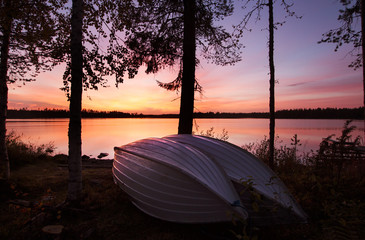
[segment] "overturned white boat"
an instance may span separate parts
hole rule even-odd
[[[138,141],[119,147],[115,147],[115,155],[113,167],[113,175],[116,183],[130,196],[133,203],[143,211],[150,215],[164,220],[189,223],[206,222],[231,221],[233,216],[248,219],[255,225],[262,225],[305,221],[306,215],[290,194],[285,186],[271,170],[262,162],[246,151],[230,143],[211,138],[191,135],[172,135],[162,138],[151,138]]]
[[[166,136],[165,139],[170,139],[184,144],[199,150],[222,167],[232,181],[241,198],[241,203],[248,212],[250,221],[255,225],[285,224],[299,222],[306,222],[307,216],[291,194],[285,185],[271,169],[263,162],[247,151],[239,147],[228,142],[204,136],[191,135],[185,134]]]
[[[247,218],[247,213],[241,205],[239,196],[223,170],[210,159],[199,151],[177,142],[166,139],[150,138],[131,143],[120,147],[115,147],[115,156],[113,166],[113,175],[116,182],[131,198],[133,204],[149,215],[165,220],[177,222],[195,223],[208,222],[230,221],[232,218],[232,214],[237,215],[245,219]]]

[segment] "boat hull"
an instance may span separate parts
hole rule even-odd
[[[146,139],[120,147],[115,147],[115,156],[113,166],[113,174],[115,182],[130,196],[133,204],[146,213],[157,218],[174,222],[193,223],[230,221],[234,215],[238,215],[243,218],[247,218],[247,213],[242,206],[231,206],[239,202],[239,197],[230,181],[223,170],[212,161],[200,152],[173,141],[169,140],[155,139]]]
[[[228,142],[204,136],[188,135],[182,134],[180,135],[173,135],[167,136],[164,138],[185,144],[202,152],[208,156],[221,166],[230,178],[241,197],[241,203],[245,206],[250,218],[254,225],[261,225],[284,224],[299,222],[306,222],[307,216],[291,194],[283,182],[279,178],[267,165],[247,151]]]
[[[115,182],[129,195],[133,204],[146,213],[157,218],[173,222],[190,223],[201,223],[231,221],[237,217],[257,226],[306,222],[307,216],[283,183],[273,171],[260,160],[245,150],[227,142],[202,136],[180,134],[167,136],[163,138],[152,138],[144,139],[119,147],[115,147],[115,153],[113,165],[113,174]]]

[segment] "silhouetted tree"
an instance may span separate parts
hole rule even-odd
[[[82,41],[83,13],[83,0],[73,0],[72,3],[71,30],[71,82],[70,108],[69,131],[68,130],[69,143],[68,150],[69,148],[68,166],[69,170],[68,191],[67,200],[71,203],[76,203],[81,199],[82,189],[82,179],[81,146],[82,142],[81,137],[81,121],[82,99],[83,75],[83,45]]]
[[[365,5],[364,1],[361,1],[360,6],[361,4],[361,34],[362,52],[362,58],[363,82],[363,96],[364,94],[363,103],[365,107],[365,69],[364,65],[365,61],[365,24]],[[365,118],[365,113],[364,116]]]
[[[322,38],[318,43],[332,43],[336,44],[335,51],[336,51],[344,44],[353,44],[353,49],[349,52],[355,59],[348,65],[356,70],[362,66],[363,74],[363,104],[365,107],[365,69],[363,65],[365,61],[365,38],[363,33],[365,32],[365,4],[363,0],[340,0],[344,8],[339,10],[340,14],[337,18],[341,25],[338,28],[330,30],[324,34]],[[358,27],[358,22],[361,21],[361,28]]]
[[[140,17],[131,23],[126,34],[126,44],[133,52],[132,61],[141,65],[146,64],[146,73],[154,73],[167,66],[179,66],[179,72],[177,78],[169,83],[158,82],[160,86],[170,90],[179,90],[181,86],[181,99],[179,125],[179,133],[192,134],[194,102],[194,91],[201,91],[201,87],[195,79],[195,68],[199,61],[196,57],[196,49],[201,50],[201,54],[210,62],[223,65],[232,64],[240,60],[239,44],[237,39],[227,32],[220,26],[215,26],[214,22],[232,14],[233,8],[232,1],[174,0],[168,0],[150,1],[147,0],[143,1],[139,1],[139,6],[134,9],[134,15]],[[124,15],[119,18],[125,18]]]
[[[81,123],[82,95],[83,89],[91,88],[97,90],[99,85],[104,86],[107,81],[106,76],[115,75],[117,84],[123,82],[124,74],[127,70],[131,78],[137,73],[137,69],[124,58],[127,53],[125,48],[118,44],[118,40],[115,35],[116,31],[110,23],[115,17],[117,7],[128,5],[129,1],[97,0],[72,0],[71,23],[71,35],[70,50],[66,51],[66,55],[70,54],[70,56],[64,76],[64,89],[68,94],[70,102],[70,116],[68,138],[69,136],[69,156],[68,160],[69,172],[69,178],[67,202],[71,204],[79,204],[82,194],[82,170],[81,153],[82,145],[81,134],[82,128]],[[100,45],[100,38],[105,39],[109,37],[109,47],[104,51]],[[105,29],[109,29],[107,33]]]
[[[55,49],[57,49],[58,41],[63,34],[59,32],[58,21],[60,16],[59,11],[67,0],[40,0],[36,1],[20,0],[1,0],[0,5],[0,34],[1,48],[0,71],[0,179],[7,180],[10,175],[9,161],[6,146],[6,130],[5,123],[7,114],[8,92],[8,83],[13,83],[17,81],[33,81],[40,71],[50,70],[56,64],[61,61],[61,57]]]
[[[252,9],[244,16],[242,22],[235,28],[241,33],[238,35],[242,35],[243,29],[247,29],[246,27],[254,13],[256,12],[257,16],[256,20],[259,20],[261,17],[261,12],[267,5],[269,12],[269,58],[270,78],[269,82],[270,84],[269,93],[270,91],[269,104],[269,114],[270,118],[269,131],[269,164],[272,169],[274,166],[274,162],[275,148],[274,144],[275,140],[275,81],[276,83],[275,77],[274,54],[274,31],[277,25],[282,25],[283,22],[274,23],[273,0],[261,0],[255,1],[251,0],[247,0],[242,8],[246,9],[249,4],[253,3]],[[285,0],[281,0],[281,4],[286,12],[288,16],[295,16],[294,12],[289,9],[293,4],[288,4]]]
[[[182,81],[181,98],[179,119],[178,134],[191,134],[192,132],[193,121],[194,99],[195,70],[195,65],[196,45],[195,40],[196,36],[195,29],[195,18],[196,4],[195,0],[184,0],[184,26],[183,49],[183,56],[182,60],[183,64]]]
[[[338,51],[339,48],[345,44],[352,44],[353,48],[349,53],[355,58],[348,66],[356,69],[361,67],[363,62],[362,57],[362,51],[361,49],[363,45],[362,36],[362,28],[359,27],[359,22],[361,22],[362,13],[361,9],[363,4],[361,4],[362,0],[339,0],[344,8],[339,10],[340,15],[338,17],[338,21],[340,22],[340,26],[336,29],[332,29],[322,35],[322,39],[318,43],[335,43],[335,51]]]
[[[270,90],[269,88],[270,96],[269,104],[270,120],[270,130],[269,135],[270,139],[269,150],[269,163],[272,168],[274,167],[274,154],[275,148],[274,144],[275,140],[275,77],[274,54],[274,25],[273,6],[273,2],[274,1],[270,0],[268,1],[269,13],[269,55],[270,77]]]

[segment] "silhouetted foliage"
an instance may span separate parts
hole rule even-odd
[[[322,35],[322,39],[318,43],[335,43],[335,51],[338,51],[339,48],[345,44],[352,44],[353,48],[349,53],[351,55],[356,59],[348,66],[356,69],[362,67],[362,53],[361,49],[362,43],[361,37],[362,37],[361,29],[359,26],[361,19],[361,11],[360,0],[339,0],[344,8],[339,10],[340,15],[338,16],[338,20],[340,24],[339,28],[332,29]]]
[[[99,87],[108,87],[108,77],[114,75],[116,86],[124,81],[125,77],[132,78],[137,74],[139,65],[130,61],[128,49],[123,45],[123,41],[118,35],[124,29],[126,22],[120,22],[119,29],[115,28],[116,24],[115,21],[118,21],[118,11],[129,11],[131,1],[124,1],[120,0],[116,1],[110,0],[101,1],[97,0],[89,0],[84,2],[83,18],[84,24],[82,31],[83,37],[82,36],[83,72],[82,78],[84,91],[89,89],[98,90]],[[64,44],[63,53],[67,66],[63,76],[64,87],[61,89],[66,92],[68,97],[70,97],[71,65],[71,57],[70,38],[66,38]],[[70,25],[63,26],[70,32]]]
[[[199,64],[199,60],[196,56],[196,49],[206,59],[210,62],[223,65],[232,64],[240,60],[240,56],[238,39],[231,35],[221,26],[215,26],[215,21],[220,20],[227,16],[231,15],[233,10],[233,5],[232,1],[217,1],[185,0],[173,1],[169,0],[151,1],[146,0],[144,1],[138,1],[138,5],[131,11],[133,21],[129,21],[130,25],[127,27],[126,36],[126,44],[132,51],[131,62],[146,66],[146,73],[156,73],[161,69],[167,67],[174,67],[178,66],[179,72],[176,79],[168,83],[158,81],[158,85],[168,90],[178,91],[182,87],[181,98],[179,128],[179,133],[192,133],[192,117],[194,106],[194,91],[202,89],[195,77],[195,67]],[[124,12],[119,15],[125,19],[127,15]]]
[[[126,44],[133,51],[132,56],[135,61],[146,66],[146,73],[155,73],[166,67],[180,66],[183,55],[184,6],[182,0],[176,1],[169,0],[151,1],[146,0],[144,1],[139,1],[139,5],[129,11],[132,16],[139,16],[134,22],[130,22],[126,32]],[[196,39],[197,47],[202,55],[212,63],[223,65],[232,64],[240,60],[240,55],[238,39],[234,38],[221,26],[215,26],[215,21],[221,20],[233,13],[233,5],[232,1],[202,1],[200,0],[196,2],[196,19],[195,23],[196,29]],[[124,19],[132,17],[123,12],[120,17]],[[200,61],[196,58],[196,65]],[[183,68],[179,68],[181,72]],[[181,76],[177,78],[181,80]]]
[[[348,53],[356,58],[347,66],[354,68],[354,71],[362,66],[363,84],[363,104],[365,107],[365,70],[364,66],[365,58],[364,51],[365,53],[365,34],[364,36],[365,28],[365,4],[363,0],[340,0],[344,8],[339,10],[340,14],[338,17],[338,21],[340,22],[341,26],[335,29],[333,29],[322,35],[323,39],[317,43],[324,43],[324,42],[336,44],[335,51],[336,51],[344,44],[353,44],[353,49]],[[359,22],[361,27],[357,27]]]
[[[363,114],[364,108],[362,107],[360,108],[327,108],[305,109],[298,109],[284,110],[280,110],[276,112],[276,117],[279,118],[288,118],[311,119],[363,119],[364,113]]]
[[[4,47],[4,40],[7,30],[10,33],[9,38],[8,68],[7,79],[8,83],[13,83],[17,81],[34,81],[40,71],[47,71],[52,69],[54,65],[62,61],[62,55],[57,51],[60,46],[59,42],[62,42],[65,37],[64,33],[61,29],[61,25],[64,19],[61,11],[65,10],[64,6],[67,0],[45,0],[35,1],[13,0],[10,1],[4,0],[1,3],[0,13],[1,23],[0,29],[1,39],[1,46]]]
[[[364,226],[364,215],[365,205],[362,200],[365,196],[364,166],[365,154],[364,149],[357,148],[359,136],[355,136],[351,137],[351,131],[355,128],[346,123],[340,136],[335,140],[336,144],[325,144],[334,141],[327,141],[334,136],[332,134],[321,143],[321,150],[307,154],[301,154],[297,155],[296,148],[299,139],[293,138],[290,146],[282,145],[275,149],[276,158],[276,164],[275,171],[288,188],[298,202],[309,216],[309,220],[308,224],[291,227],[287,225],[277,225],[260,230],[260,239],[358,239],[364,239],[365,235]],[[248,150],[256,156],[266,162],[268,161],[268,141],[266,138],[258,143],[247,144],[242,147]],[[339,162],[341,154],[343,157],[344,162]],[[341,174],[338,175],[339,168]]]
[[[351,126],[351,121],[348,120],[344,125],[341,136],[334,139],[334,135],[331,135],[324,139],[320,144],[320,148],[318,152],[318,157],[316,160],[316,166],[320,168],[320,172],[325,173],[332,178],[339,182],[342,176],[345,169],[351,167],[360,170],[360,166],[362,165],[365,158],[365,154],[364,149],[360,150],[361,137],[359,136],[354,137],[350,134],[355,130],[356,126]]]
[[[127,49],[119,44],[120,40],[116,36],[117,31],[111,21],[116,18],[119,9],[129,5],[131,1],[116,1],[108,0],[104,1],[94,0],[72,0],[71,18],[70,41],[65,40],[65,45],[70,47],[63,50],[67,60],[67,66],[63,76],[64,88],[70,100],[69,127],[69,159],[68,163],[69,169],[69,184],[67,202],[74,204],[78,204],[81,199],[82,182],[81,165],[81,151],[82,147],[81,134],[81,123],[82,95],[83,89],[93,89],[97,90],[99,86],[106,86],[107,80],[106,76],[115,75],[117,85],[122,82],[126,71],[131,79],[137,72],[137,68],[127,60]],[[102,48],[101,42],[109,37],[109,45],[106,51]],[[66,25],[65,28],[70,27]]]
[[[9,162],[5,141],[6,131],[5,122],[7,115],[8,91],[7,84],[19,81],[33,81],[36,76],[42,71],[50,70],[58,63],[62,60],[62,55],[57,50],[60,42],[64,37],[59,25],[62,19],[61,11],[67,0],[41,0],[37,1],[11,0],[2,0],[0,3],[0,35],[1,49],[0,72],[0,180],[9,178],[10,173]]]
[[[18,135],[14,132],[10,132],[6,138],[6,142],[8,150],[10,162],[11,169],[14,170],[21,167],[31,164],[35,164],[37,161],[42,160],[48,157],[53,153],[54,153],[55,147],[52,143],[37,145],[30,143],[25,142],[21,140],[21,135]]]

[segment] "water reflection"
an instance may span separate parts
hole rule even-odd
[[[113,147],[122,145],[140,139],[151,137],[162,137],[171,134],[176,134],[178,126],[178,119],[139,119],[82,119],[83,154],[95,156],[102,152],[108,153],[112,159],[113,153]],[[302,144],[301,150],[304,151],[316,150],[320,141],[325,137],[331,134],[336,134],[336,137],[340,136],[343,125],[346,120],[289,120],[281,119],[276,121],[276,133],[284,144],[290,144],[290,139],[296,133]],[[7,121],[7,128],[9,132],[14,131],[18,134],[22,134],[22,139],[37,144],[45,144],[51,142],[57,147],[56,153],[68,153],[68,119],[50,119],[20,120],[12,119]],[[261,140],[270,133],[268,129],[269,123],[268,119],[196,119],[194,129],[195,132],[205,131],[213,127],[215,132],[221,134],[223,129],[227,130],[229,137],[228,141],[240,146],[252,142],[256,142]],[[352,136],[363,135],[364,128],[362,121],[354,121],[352,124],[358,127]]]

